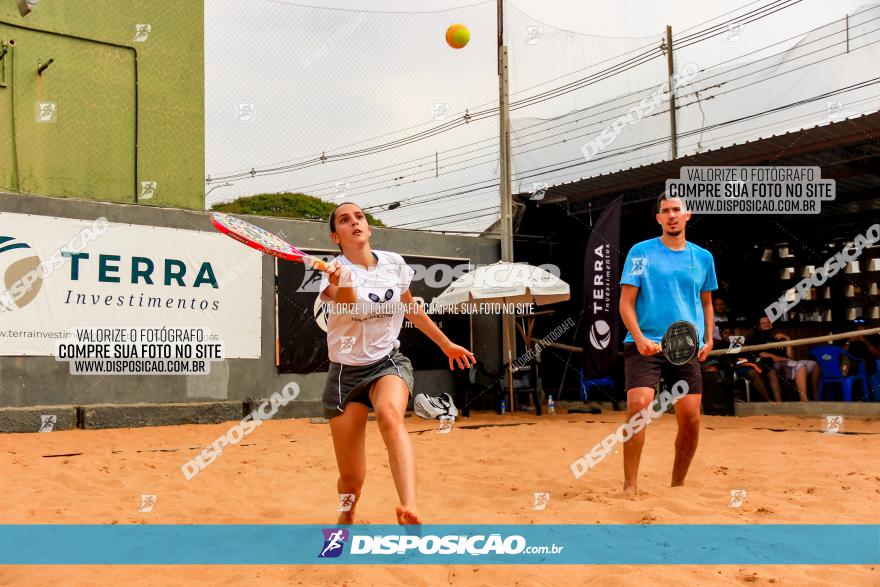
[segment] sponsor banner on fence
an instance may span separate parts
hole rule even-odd
[[[175,525],[147,524],[85,525],[0,525],[0,564],[386,564],[454,564],[475,565],[498,564],[692,564],[805,564],[816,565],[843,564],[880,565],[880,525],[795,524],[667,525],[622,524],[560,525],[362,525],[340,526],[266,524],[262,525]]]
[[[217,233],[108,222],[105,218],[82,220],[0,212],[0,355],[55,355],[58,342],[72,341],[77,329],[119,328],[174,329],[181,327],[205,329],[225,344],[223,358],[259,358],[261,349],[262,255]]]

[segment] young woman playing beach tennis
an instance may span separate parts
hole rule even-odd
[[[441,348],[448,358],[450,367],[468,368],[475,363],[474,355],[466,349],[451,342],[424,311],[413,300],[409,287],[414,273],[399,254],[371,249],[369,240],[372,233],[362,209],[354,203],[343,203],[336,207],[329,218],[331,236],[343,253],[333,261],[333,271],[322,276],[320,299],[331,304],[327,322],[327,340],[330,366],[323,394],[324,413],[329,420],[339,473],[338,493],[355,497],[340,498],[343,503],[351,503],[351,510],[341,512],[337,524],[352,524],[366,474],[365,431],[369,407],[373,407],[380,432],[388,452],[391,473],[401,502],[396,511],[399,524],[420,524],[416,494],[416,472],[413,448],[403,422],[413,384],[413,373],[410,361],[398,351],[398,339],[404,316]]]

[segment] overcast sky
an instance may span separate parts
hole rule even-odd
[[[497,79],[495,59],[495,3],[442,0],[300,0],[296,4],[282,0],[210,0],[205,3],[206,79],[206,171],[213,178],[230,173],[300,162],[317,156],[361,149],[439,127],[466,110],[471,113],[497,105]],[[210,184],[207,204],[253,193],[298,190],[332,201],[346,198],[365,206],[401,202],[399,209],[378,214],[387,224],[415,228],[479,230],[493,222],[498,204],[497,189],[489,185],[497,179],[497,117],[476,121],[435,137],[373,154],[287,172],[279,168],[273,174]],[[667,23],[680,32],[750,3],[743,1],[682,0],[666,3],[643,0],[584,2],[572,0],[518,0],[505,4],[512,99],[520,99],[579,78],[601,68],[600,61],[658,42]],[[855,1],[805,0],[777,14],[746,26],[739,44],[719,42],[701,48],[701,58],[710,64],[748,52],[842,17],[863,3]],[[518,117],[554,118],[617,94],[662,82],[665,65],[658,60],[632,74],[512,113],[515,128]],[[446,28],[457,21],[466,24],[472,32],[472,42],[462,50],[450,49],[443,40]],[[514,136],[514,151],[529,143]],[[742,10],[754,9],[770,0],[764,0]]]

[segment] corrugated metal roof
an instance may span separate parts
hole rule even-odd
[[[862,193],[867,191],[880,189],[880,178],[865,168],[859,173],[853,171],[853,166],[874,165],[874,173],[880,173],[877,158],[880,154],[880,115],[880,111],[839,121],[724,147],[700,153],[551,186],[539,205],[566,203],[617,195],[652,188],[658,195],[666,179],[678,177],[682,166],[781,165],[815,165],[824,168],[823,176],[838,179],[838,191]],[[865,144],[864,153],[853,153],[851,149]]]

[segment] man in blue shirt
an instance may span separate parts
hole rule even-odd
[[[682,486],[697,447],[702,387],[700,364],[712,349],[713,311],[711,293],[717,286],[713,257],[707,250],[685,240],[685,226],[691,215],[680,198],[667,199],[665,192],[658,199],[656,219],[662,229],[662,236],[638,243],[631,248],[624,265],[621,280],[620,314],[628,332],[624,342],[625,382],[629,419],[651,405],[661,375],[670,387],[682,379],[690,391],[674,405],[678,429],[675,444],[676,451],[671,486]],[[704,344],[692,360],[681,366],[672,365],[660,352],[660,342],[668,326],[679,319],[695,325]],[[624,497],[632,498],[636,494],[639,463],[645,439],[644,427],[624,444]]]

